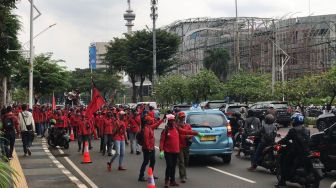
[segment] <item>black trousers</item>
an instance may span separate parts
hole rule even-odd
[[[34,138],[33,134],[35,133],[32,131],[25,131],[21,132],[21,134],[23,146],[24,153],[27,154],[28,150],[32,144]]]
[[[146,168],[149,162],[149,165],[152,169],[154,172],[155,161],[156,163],[155,158],[155,150],[145,150],[144,148],[143,153],[143,162],[141,167],[140,170],[139,178],[140,178],[144,177],[144,175]]]
[[[13,151],[15,142],[15,131],[13,130],[9,130],[11,131],[5,131],[4,136],[5,140],[4,138],[4,147],[7,159],[8,158],[12,158]]]
[[[165,152],[166,168],[165,176],[165,180],[171,180],[169,181],[174,182],[175,180],[175,174],[177,161],[179,154],[180,153],[171,153]]]
[[[101,152],[105,151],[105,147],[106,149],[104,142],[104,136],[101,136],[100,139],[100,152]]]

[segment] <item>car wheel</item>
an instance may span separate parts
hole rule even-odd
[[[223,163],[227,164],[231,162],[231,154],[227,154],[229,155],[223,155],[222,157]]]
[[[320,132],[325,130],[327,127],[327,126],[326,122],[322,120],[321,122],[320,120],[317,126],[317,128]]]

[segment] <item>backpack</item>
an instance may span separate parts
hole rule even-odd
[[[141,131],[136,135],[136,139],[137,143],[141,146],[143,146],[144,142],[144,128],[141,128]]]
[[[266,143],[274,143],[276,137],[277,131],[276,127],[273,123],[272,125],[264,125],[263,128],[264,135],[263,133],[263,138]],[[269,127],[264,127],[267,126]]]
[[[14,130],[14,123],[12,119],[13,118],[5,118],[3,125],[4,129],[7,130]]]

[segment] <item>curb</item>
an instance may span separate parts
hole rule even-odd
[[[17,176],[12,175],[13,181],[14,181],[13,186],[13,187],[18,188],[28,188],[28,185],[20,163],[16,152],[14,147],[13,156],[13,158],[9,163],[12,168],[16,171],[17,175]]]
[[[64,174],[74,183],[80,188],[86,188],[88,187],[84,184],[68,170],[53,156],[48,148],[45,137],[44,139],[43,137],[42,142],[42,147],[45,152],[52,161],[62,172]]]

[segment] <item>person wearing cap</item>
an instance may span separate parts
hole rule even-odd
[[[185,183],[186,181],[187,176],[186,171],[186,166],[188,165],[189,161],[189,154],[190,146],[192,142],[192,136],[184,135],[185,134],[181,134],[179,135],[180,147],[180,151],[178,159],[179,173],[181,183]],[[186,123],[185,124],[185,120],[186,114],[183,112],[178,112],[177,117],[178,115],[177,122],[177,126],[181,129],[188,131],[192,131],[192,126]]]
[[[112,157],[111,159],[107,164],[108,171],[111,171],[112,167],[112,163],[113,163],[115,159],[119,157],[119,165],[118,170],[121,171],[125,170],[127,169],[123,167],[123,160],[125,152],[125,144],[128,144],[127,137],[127,131],[126,133],[127,126],[124,120],[126,113],[123,111],[119,111],[118,116],[120,118],[115,121],[115,125],[112,133],[115,146],[116,152]]]
[[[144,177],[144,173],[146,168],[149,162],[149,165],[152,169],[154,172],[155,160],[155,137],[154,130],[160,126],[163,122],[164,120],[162,119],[155,123],[155,118],[150,115],[146,115],[144,119],[143,133],[143,138],[144,142],[142,146],[143,156],[143,162],[141,166],[138,181],[142,181],[143,182],[147,181]],[[155,175],[153,179],[158,179]]]
[[[180,185],[176,183],[175,178],[175,171],[178,158],[180,151],[180,134],[187,135],[196,136],[194,135],[204,136],[204,134],[193,131],[185,130],[178,127],[175,122],[175,116],[170,114],[166,116],[168,122],[165,128],[161,133],[160,144],[160,156],[161,160],[164,156],[166,162],[165,181],[165,188],[167,188],[170,186],[178,186]]]

